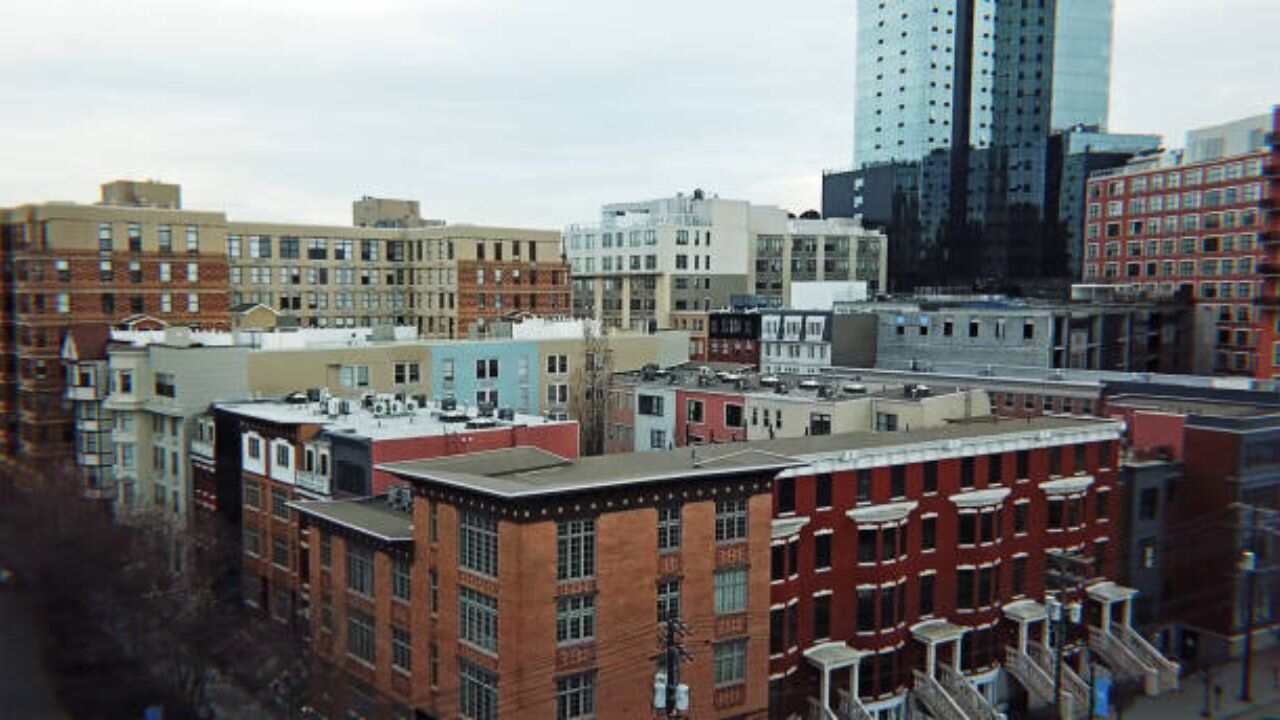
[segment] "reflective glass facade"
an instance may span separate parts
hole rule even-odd
[[[889,228],[891,286],[896,290],[922,285],[966,285],[972,282],[1055,276],[1065,273],[1066,243],[1056,219],[1050,218],[1061,176],[1061,149],[1051,143],[1050,132],[1058,103],[1072,123],[1100,114],[1104,124],[1109,81],[1111,0],[1072,0],[1060,9],[1056,0],[861,0],[858,9],[854,169],[852,183],[835,174],[827,176],[832,187],[853,185],[855,195],[847,208],[837,201],[823,209],[830,215],[847,211]],[[1069,35],[1060,53],[1054,52],[1058,21],[1065,22]],[[1061,89],[1056,88],[1055,60],[1065,64]]]
[[[1052,127],[1057,131],[1079,124],[1094,126],[1105,132],[1108,123],[1114,0],[1071,0],[1058,3],[1054,47]]]

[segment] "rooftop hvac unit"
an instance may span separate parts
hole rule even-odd
[[[384,416],[388,414],[390,409],[389,404],[383,400],[379,400],[373,403],[373,414],[379,416]]]
[[[364,409],[368,410],[373,408],[374,404],[374,395],[371,393],[363,393],[361,396],[361,404]]]
[[[424,408],[428,407],[428,397],[425,393],[421,393],[414,396],[414,400],[415,399],[419,408]]]
[[[515,413],[513,409],[508,407],[498,408],[498,419],[506,421],[514,421]]]
[[[418,401],[414,398],[410,398],[404,403],[405,411],[410,413],[414,413],[418,411],[419,407]]]
[[[320,388],[308,388],[306,392],[307,402],[321,402],[321,392]]]
[[[347,415],[351,414],[352,409],[351,404],[349,400],[344,399],[340,401],[339,413],[343,415]]]
[[[441,400],[441,410],[445,412],[454,412],[457,408],[457,402],[455,397],[446,397]]]
[[[340,413],[341,407],[341,403],[338,399],[330,398],[327,402],[327,414],[330,416],[336,416]]]
[[[393,399],[389,405],[391,414],[400,415],[405,412],[405,406],[404,402],[398,399]]]

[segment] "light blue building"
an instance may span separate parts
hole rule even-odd
[[[460,406],[474,407],[487,403],[496,408],[511,408],[523,413],[537,413],[539,409],[539,349],[535,342],[487,340],[430,343],[432,397],[437,399],[454,398]]]

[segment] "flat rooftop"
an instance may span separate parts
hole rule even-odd
[[[410,513],[392,508],[385,495],[351,500],[317,501],[293,501],[288,505],[301,513],[367,534],[389,542],[412,541],[412,517]]]
[[[677,389],[708,393],[739,395],[758,400],[805,402],[842,402],[874,397],[883,399],[910,402],[962,392],[969,388],[947,382],[944,378],[923,378],[938,382],[911,382],[891,380],[854,380],[832,375],[773,374],[760,372],[734,363],[693,363],[659,371],[650,378],[641,371],[614,373],[613,382],[654,391]],[[914,397],[907,393],[907,385],[927,385],[928,394]],[[786,393],[776,392],[777,384],[786,384]],[[705,366],[712,372],[704,376],[698,369]]]
[[[459,405],[457,410],[444,412],[437,401],[428,400],[425,406],[395,414],[377,414],[354,399],[347,402],[348,413],[334,416],[327,413],[327,408],[317,402],[295,402],[280,399],[264,401],[217,402],[214,408],[243,417],[281,425],[295,425],[312,424],[324,426],[325,432],[347,436],[383,440],[438,436],[448,434],[482,432],[513,427],[527,427],[577,422],[551,420],[539,415],[516,413],[508,421],[496,417],[482,418],[476,408]]]
[[[405,479],[434,482],[506,498],[532,497],[585,490],[665,481],[682,478],[711,477],[749,471],[777,471],[807,465],[823,456],[857,450],[918,446],[936,442],[1059,430],[1115,429],[1118,434],[1119,424],[1113,421],[1056,416],[1044,416],[1030,419],[982,420],[908,432],[866,432],[705,445],[660,452],[648,452],[587,457],[572,461],[536,448],[518,447],[443,458],[381,464],[376,467]]]
[[[1178,414],[1230,418],[1256,418],[1272,416],[1280,416],[1280,405],[1271,405],[1203,399],[1136,395],[1116,395],[1109,400],[1110,404],[1131,408]]]

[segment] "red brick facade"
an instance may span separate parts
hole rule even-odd
[[[1181,164],[1142,164],[1096,173],[1088,180],[1083,277],[1086,283],[1130,284],[1152,292],[1189,291],[1198,304],[1210,306],[1215,329],[1215,373],[1271,378],[1280,371],[1272,344],[1275,339],[1272,297],[1276,295],[1275,233],[1280,226],[1275,210],[1280,191],[1275,171],[1280,163],[1280,145],[1267,150],[1204,162]],[[1280,111],[1274,111],[1273,132],[1280,129]]]

